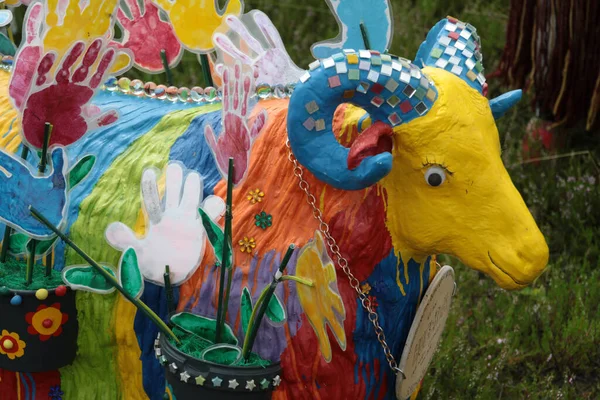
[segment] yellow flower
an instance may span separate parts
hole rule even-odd
[[[296,268],[296,276],[312,281],[314,286],[296,285],[301,306],[316,334],[323,357],[328,363],[331,359],[332,352],[325,325],[328,324],[342,351],[346,349],[346,338],[343,323],[345,319],[345,308],[337,287],[337,279],[334,264],[326,252],[323,238],[320,232],[316,231],[314,240],[303,247],[299,255]]]
[[[26,347],[26,343],[22,341],[17,333],[10,333],[6,330],[2,330],[2,334],[0,336],[0,354],[8,356],[10,360],[21,357],[24,355],[24,348]]]
[[[361,287],[360,287],[363,293],[368,294],[372,288],[369,283],[364,283],[366,284],[361,285]]]
[[[241,252],[244,252],[251,253],[252,249],[256,248],[256,243],[254,238],[252,238],[244,237],[243,239],[238,242],[239,243]]]
[[[254,190],[250,190],[248,195],[247,198],[252,204],[260,203],[265,195],[264,192],[260,191],[258,188]]]

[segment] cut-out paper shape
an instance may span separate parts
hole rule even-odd
[[[143,294],[144,288],[144,281],[141,273],[139,267],[136,253],[131,247],[122,254],[119,265],[119,283],[130,296],[137,299]]]
[[[0,54],[5,55],[14,56],[16,53],[16,47],[8,37],[2,33],[0,33]]]
[[[62,147],[57,147],[51,153],[52,164],[47,173],[39,176],[37,172],[23,160],[7,153],[0,149],[0,221],[5,223],[11,227],[36,239],[42,240],[49,239],[55,236],[53,231],[37,220],[29,211],[30,205],[41,211],[54,226],[61,227],[66,220],[68,206],[66,177],[67,173],[67,157]]]
[[[225,20],[230,29],[227,35],[216,32],[213,38],[221,62],[216,65],[216,72],[223,75],[223,66],[227,63],[224,59],[226,55],[250,67],[254,70],[257,82],[261,84],[267,84],[271,86],[284,85],[297,82],[304,71],[296,66],[289,55],[277,30],[269,18],[262,11],[254,10],[242,17],[245,21],[233,15],[228,15]],[[241,50],[242,46],[235,46],[229,35],[233,36],[246,46],[247,50]]]
[[[327,253],[321,232],[315,231],[315,239],[302,248],[299,255],[296,268],[296,276],[313,282],[313,286],[301,285],[296,285],[300,303],[304,312],[314,330],[318,340],[322,355],[325,361],[331,362],[332,352],[326,327],[328,325],[336,340],[343,351],[346,347],[346,339],[343,322],[345,318],[345,308],[337,286],[337,279],[334,265]]]
[[[200,2],[193,0],[154,0],[152,1],[167,13],[176,33],[177,37],[184,48],[194,53],[203,54],[210,53],[213,49],[213,44],[211,38],[213,34],[221,24],[224,15],[230,14],[239,15],[243,10],[243,4],[242,0],[227,0],[223,8],[219,8],[219,0],[211,1],[207,0]]]
[[[338,53],[343,49],[351,49],[358,50],[366,48],[360,25],[362,22],[368,39],[370,49],[384,53],[390,48],[393,35],[393,24],[391,4],[389,0],[326,0],[339,25],[340,33],[336,38],[316,43],[311,48],[311,52],[316,59],[323,59]]]
[[[3,27],[8,25],[12,22],[13,16],[11,10],[1,9],[0,12],[0,27]],[[4,1],[0,0],[0,5],[2,5]]]
[[[178,327],[185,331],[195,335],[208,341],[214,343],[216,335],[216,320],[187,312],[181,312],[171,317],[171,322]],[[225,328],[220,338],[222,343],[237,345],[238,341],[230,326],[226,322],[224,325]]]
[[[110,283],[93,267],[89,265],[74,265],[63,268],[62,275],[63,281],[67,284],[74,290],[79,290],[101,294],[108,294],[113,292],[117,289]],[[111,266],[101,265],[102,268],[111,275],[116,278],[116,274]]]
[[[253,307],[251,295],[249,290],[247,286],[245,286],[242,291],[240,302],[240,313],[242,330],[245,336],[248,332],[248,327],[251,319]]]
[[[197,172],[188,172],[184,182],[184,168],[179,164],[171,161],[166,170],[166,187],[163,206],[160,199],[157,184],[157,171],[151,168],[144,171],[141,186],[142,196],[148,223],[146,235],[139,239],[130,228],[121,222],[115,222],[109,225],[105,233],[107,241],[116,249],[123,251],[131,248],[135,251],[141,272],[145,279],[157,285],[164,286],[163,275],[167,264],[170,268],[172,285],[179,285],[186,281],[198,267],[204,255],[206,240],[206,234],[198,213],[199,206],[215,221],[223,215],[225,208],[223,200],[216,196],[208,196],[202,203],[203,185],[201,177]]]
[[[86,155],[74,165],[69,172],[68,177],[68,190],[69,192],[77,185],[88,176],[95,162],[95,156],[91,155]],[[10,242],[9,253],[14,256],[31,254],[32,243],[32,239],[23,233],[15,232],[10,236]],[[42,241],[36,241],[35,250],[36,257],[40,257],[50,253],[57,241],[57,237],[51,238],[53,239]]]
[[[257,115],[252,126],[247,125],[250,112],[249,103],[253,87],[252,75],[248,73],[243,73],[241,65],[236,63],[234,70],[226,67],[223,72],[223,105],[222,112],[223,130],[217,139],[211,125],[205,125],[205,137],[214,157],[219,171],[223,177],[227,180],[229,157],[234,158],[234,171],[233,184],[238,185],[247,174],[251,146],[255,138],[259,135],[266,123],[267,114],[264,109]]]
[[[67,146],[75,142],[88,132],[100,126],[108,125],[118,120],[118,112],[112,109],[100,115],[98,108],[91,106],[90,100],[107,75],[117,53],[116,49],[109,47],[105,39],[97,39],[88,46],[86,51],[84,42],[76,42],[63,59],[56,71],[55,76],[51,77],[50,71],[55,63],[55,55],[51,52],[46,54],[41,60],[30,84],[29,94],[21,105],[26,104],[22,109],[22,132],[25,142],[30,146],[38,149],[42,147],[44,136],[44,125],[47,121],[54,126],[50,139],[50,145],[58,144]],[[97,67],[93,67],[98,60]]]
[[[207,237],[213,249],[216,261],[223,265],[222,259],[223,257],[224,233],[219,226],[201,207],[198,210],[200,214],[203,226],[206,232]],[[228,247],[228,254],[226,268],[230,268],[234,263],[233,259],[232,244],[230,240]]]
[[[117,12],[117,21],[123,33],[122,40],[110,42],[116,48],[128,48],[134,56],[134,64],[137,69],[150,73],[159,73],[165,71],[160,51],[164,50],[169,67],[174,68],[179,62],[183,54],[183,49],[175,35],[174,29],[169,22],[162,21],[159,16],[159,9],[149,0],[143,0],[144,9],[142,10],[137,0],[124,0],[129,10],[131,17],[127,16],[121,7]]]

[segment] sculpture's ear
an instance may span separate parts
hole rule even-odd
[[[418,66],[428,66],[440,68],[451,72],[458,76],[475,89],[482,93],[484,88],[485,78],[483,74],[481,47],[480,41],[475,29],[472,25],[459,21],[452,17],[447,17],[436,24],[429,32],[425,41],[421,44],[414,61]]]
[[[522,96],[522,90],[518,89],[503,94],[495,98],[490,100],[489,103],[494,119],[498,119],[503,116],[506,112],[520,100]]]

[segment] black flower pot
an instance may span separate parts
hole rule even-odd
[[[76,356],[77,349],[78,327],[75,292],[62,286],[57,293],[56,289],[48,290],[47,298],[41,300],[36,297],[36,291],[18,290],[14,291],[1,288],[0,297],[0,369],[4,369],[18,372],[42,372],[55,370],[71,364]]]
[[[277,363],[264,367],[245,367],[220,365],[192,357],[180,351],[167,340],[164,335],[160,335],[155,344],[156,356],[165,369],[167,381],[170,385],[177,400],[241,400],[266,400],[271,399],[272,392],[279,384],[281,380],[281,365]]]

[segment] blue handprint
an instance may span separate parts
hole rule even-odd
[[[370,49],[383,52],[390,48],[393,33],[391,3],[387,0],[326,0],[340,27],[340,33],[336,38],[313,44],[311,51],[315,58],[320,59],[329,57],[343,49],[366,49],[359,24],[363,23],[367,33]]]
[[[49,173],[39,176],[26,162],[11,155],[0,149],[0,220],[13,228],[39,240],[49,239],[54,236],[53,232],[35,218],[29,211],[29,206],[36,208],[56,226],[60,227],[66,216],[67,210],[67,160],[66,155],[62,147],[57,147],[51,152],[52,169]]]

